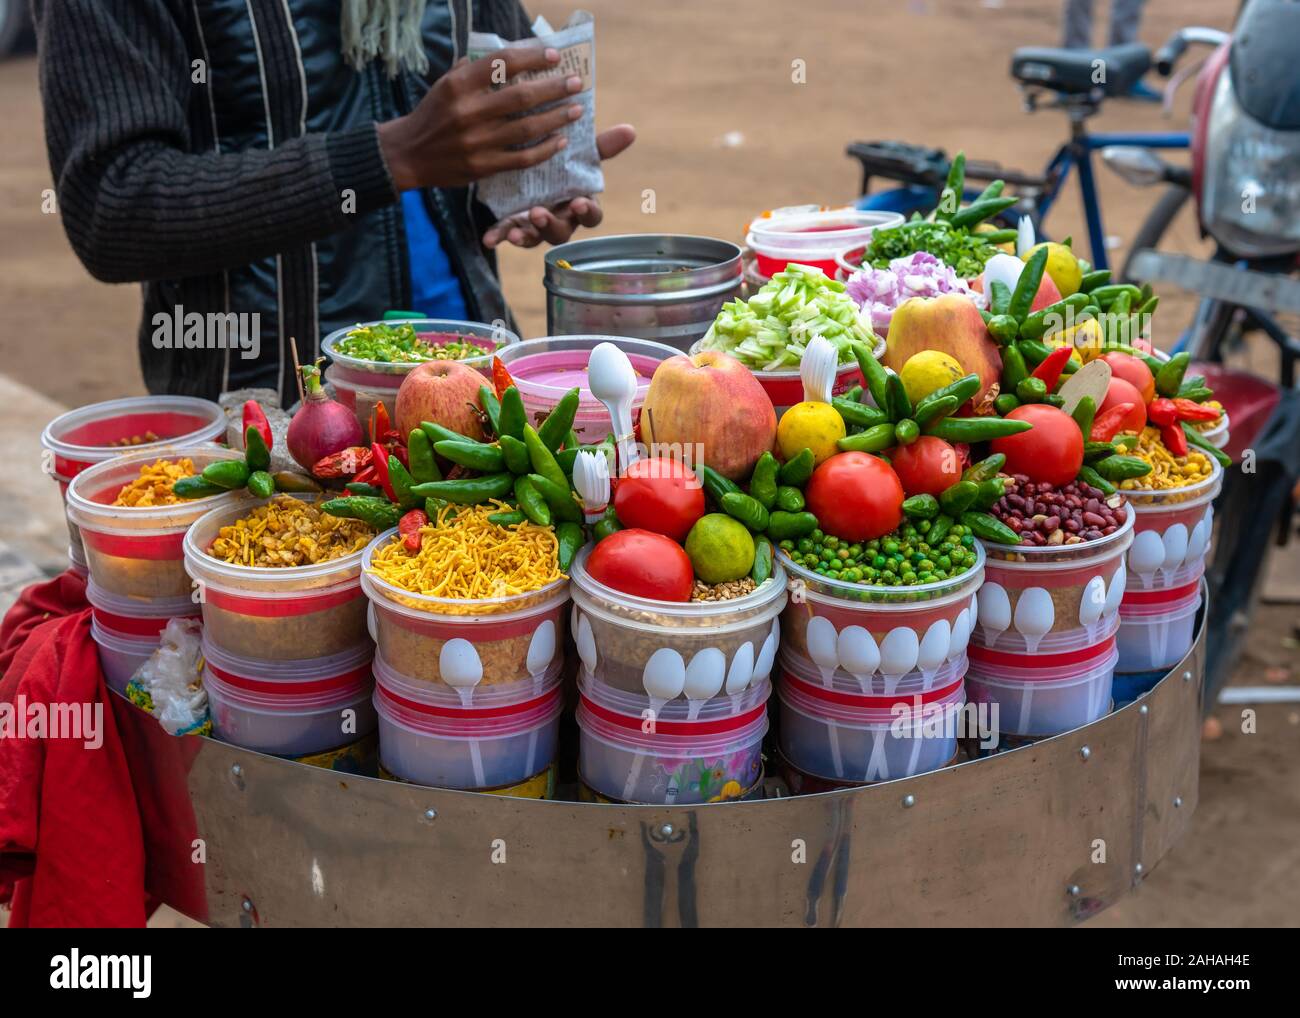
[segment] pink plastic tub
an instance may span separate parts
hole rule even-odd
[[[562,701],[560,682],[561,662],[557,661],[543,677],[477,691],[470,706],[465,706],[454,690],[412,680],[379,663],[374,701],[379,721],[381,763],[385,770],[403,780],[438,787],[486,791],[514,787],[548,768],[555,758]]]
[[[523,401],[528,418],[534,425],[551,411],[568,390],[576,386],[580,388],[580,401],[573,428],[584,445],[598,443],[614,429],[607,411],[592,395],[587,386],[587,366],[591,351],[601,343],[612,342],[627,354],[638,379],[632,414],[635,425],[655,370],[661,362],[682,353],[678,348],[647,340],[601,335],[569,335],[528,340],[503,349],[499,355],[515,382]]]
[[[232,507],[235,513],[249,501],[246,492],[233,492],[167,505],[144,507],[115,506],[111,504],[125,484],[137,477],[142,467],[161,459],[173,461],[188,457],[199,471],[212,462],[242,458],[242,453],[211,445],[192,447],[163,447],[120,455],[81,471],[67,489],[68,518],[79,528],[89,573],[99,588],[114,595],[147,599],[188,597],[193,586],[184,566],[183,541],[189,526],[209,512]]]
[[[995,729],[1004,735],[1044,737],[1059,734],[1097,720],[1109,711],[1113,678],[1118,655],[1115,649],[1115,639],[1100,641],[1096,648],[1062,655],[1013,655],[972,647],[966,680],[967,694],[971,703],[997,705],[998,711]]]
[[[622,802],[665,804],[694,804],[740,797],[762,774],[761,743],[769,725],[765,705],[772,688],[766,678],[739,698],[717,697],[693,709],[688,703],[650,705],[639,699],[601,684],[584,674],[581,679],[577,721],[580,731],[579,766],[582,782],[599,794]]]
[[[157,640],[169,621],[177,617],[198,617],[201,611],[200,604],[188,595],[177,598],[148,599],[121,597],[99,587],[94,581],[89,580],[86,589],[86,598],[92,608],[92,619],[103,629],[124,636]]]
[[[1168,585],[1174,572],[1188,563],[1204,557],[1211,542],[1213,522],[1213,500],[1219,493],[1222,483],[1222,468],[1215,462],[1210,477],[1196,485],[1183,488],[1155,490],[1134,489],[1123,491],[1135,515],[1135,535],[1128,557],[1128,569],[1144,588]]]
[[[781,707],[780,746],[786,759],[801,771],[821,778],[869,782],[897,779],[942,768],[956,755],[959,715],[966,698],[962,677],[927,692],[891,695],[864,695],[859,692],[825,688],[815,668],[797,659],[783,658],[778,695]]]
[[[1117,639],[1119,659],[1115,669],[1122,673],[1155,671],[1170,668],[1183,658],[1191,648],[1195,634],[1195,618],[1202,599],[1199,577],[1179,587],[1153,591],[1130,591],[1120,608],[1120,623]]]
[[[757,272],[768,279],[792,262],[818,267],[833,279],[838,267],[837,256],[850,248],[865,246],[876,229],[894,227],[904,222],[902,215],[894,212],[864,211],[853,209],[830,210],[761,217],[751,222],[745,244],[755,252]]]
[[[1100,540],[1070,545],[1023,547],[980,542],[988,553],[985,569],[985,582],[978,595],[980,642],[990,646],[1003,646],[1003,633],[1012,641],[1019,641],[1027,652],[1033,653],[1045,635],[1083,629],[1095,636],[1118,609],[1125,587],[1124,554],[1131,542],[1134,514],[1129,510],[1120,529]]]
[[[862,683],[875,683],[873,688],[895,692],[910,674],[919,672],[922,683],[933,682],[940,670],[964,655],[977,611],[975,595],[984,578],[985,556],[977,543],[977,563],[972,569],[953,579],[907,587],[872,586],[833,581],[792,562],[783,551],[778,557],[790,576],[791,593],[782,621],[782,640],[787,650],[814,663],[825,685],[838,669]]]
[[[151,637],[113,631],[101,625],[98,618],[92,617],[91,630],[92,639],[96,643],[101,667],[107,683],[111,689],[124,694],[128,683],[134,674],[160,646],[160,636],[156,634]]]
[[[305,660],[260,661],[228,654],[204,636],[204,678],[215,737],[247,749],[282,756],[301,756],[325,751],[353,743],[376,729],[376,718],[371,702],[372,687],[371,660],[374,651],[368,645],[340,654]]]

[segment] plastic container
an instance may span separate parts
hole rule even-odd
[[[563,578],[535,591],[501,598],[473,600],[431,597],[398,588],[370,571],[375,551],[396,537],[396,529],[381,534],[365,549],[362,558],[362,587],[373,608],[373,636],[388,664],[411,680],[442,686],[492,686],[546,673],[563,656],[565,607],[569,599],[569,581]]]
[[[1048,656],[1088,650],[1113,637],[1119,625],[1119,610],[1104,613],[1093,625],[1046,633],[1040,637],[1026,636],[1013,628],[1000,631],[989,631],[977,623],[972,632],[968,652],[973,658],[981,648],[1017,655],[1036,654]],[[1034,649],[1030,649],[1031,641]]]
[[[1148,574],[1135,574],[1132,568],[1132,552],[1128,557],[1128,573],[1126,589],[1126,599],[1137,591],[1165,591],[1186,586],[1199,580],[1206,570],[1210,548],[1206,548],[1200,556],[1186,559],[1182,565],[1172,570],[1160,569]]]
[[[682,353],[680,349],[656,342],[605,335],[570,335],[540,338],[517,343],[501,351],[500,358],[514,379],[530,422],[546,417],[568,390],[576,386],[580,388],[580,401],[573,427],[583,444],[597,444],[611,432],[612,426],[607,408],[593,397],[587,386],[586,375],[590,352],[604,341],[614,343],[627,354],[637,377],[637,387],[632,409],[633,422],[636,422],[653,374],[661,362]]]
[[[295,567],[277,568],[250,567],[222,562],[206,553],[221,527],[233,523],[270,500],[249,500],[240,505],[215,509],[196,521],[184,537],[185,566],[201,590],[205,633],[211,642],[230,653],[261,660],[294,661],[335,654],[370,644],[366,616],[366,601],[359,582],[363,549],[331,561]],[[292,495],[302,501],[322,501],[329,495]]]
[[[88,578],[89,574],[88,565],[85,556],[84,547],[80,540],[74,542],[70,540],[68,548],[69,567],[74,573],[83,578]]]
[[[893,696],[927,692],[948,686],[965,676],[966,659],[964,650],[945,660],[935,669],[916,669],[898,677],[885,677],[878,672],[860,677],[847,671],[842,664],[835,668],[826,668],[818,665],[788,645],[781,652],[779,660],[797,665],[801,674],[809,674],[811,681],[825,689],[863,695]],[[848,657],[852,660],[852,650],[846,647]]]
[[[134,674],[160,646],[160,636],[156,634],[151,637],[115,632],[102,626],[97,618],[91,618],[91,636],[97,647],[101,668],[109,687],[119,693],[125,694],[127,685]]]
[[[752,787],[762,774],[761,744],[768,727],[766,703],[772,688],[766,677],[739,699],[744,708],[737,711],[730,697],[717,698],[701,706],[693,721],[676,706],[663,706],[655,713],[630,705],[628,699],[584,674],[580,679],[579,702],[576,716],[580,732],[579,765],[581,781],[596,793],[625,803],[694,804],[736,798]]]
[[[871,586],[831,580],[792,562],[783,551],[777,557],[790,574],[792,594],[783,616],[782,631],[786,652],[808,659],[817,667],[823,685],[838,671],[847,672],[858,684],[872,682],[872,688],[886,692],[897,691],[908,676],[919,671],[923,682],[933,682],[938,673],[964,654],[977,611],[975,595],[984,577],[984,554],[976,543],[976,565],[956,578],[908,587]]]
[[[361,323],[333,332],[322,341],[321,351],[331,362],[324,379],[333,385],[339,401],[353,410],[368,437],[371,412],[377,403],[384,403],[391,419],[396,420],[395,395],[406,375],[421,362],[381,362],[352,357],[338,352],[337,345],[356,329],[363,326],[412,324],[419,334],[435,345],[442,345],[454,338],[464,338],[494,351],[519,341],[519,336],[503,327],[474,322],[436,319],[412,319],[405,322],[391,320]],[[491,355],[461,360],[490,378]]]
[[[1211,476],[1193,486],[1165,490],[1133,489],[1123,491],[1135,515],[1135,536],[1128,557],[1128,568],[1144,587],[1168,585],[1172,574],[1186,563],[1205,556],[1211,542],[1213,525],[1213,500],[1221,490],[1223,469],[1214,461]]]
[[[966,698],[961,677],[923,693],[876,695],[824,687],[816,666],[800,658],[783,656],[778,694],[781,709],[780,746],[782,754],[796,769],[821,778],[865,783],[906,777],[944,767],[956,754],[960,714]]]
[[[148,599],[189,597],[193,586],[184,565],[183,540],[190,525],[211,511],[241,511],[252,502],[243,490],[163,506],[131,507],[110,505],[124,485],[139,476],[141,467],[160,459],[175,460],[189,457],[198,472],[212,462],[242,458],[242,453],[211,445],[192,447],[162,447],[121,455],[80,472],[67,489],[68,517],[80,530],[89,573],[99,588],[115,595]]]
[[[1201,604],[1201,587],[1199,578],[1189,584],[1168,590],[1129,592],[1120,608],[1120,625],[1116,640],[1119,657],[1116,670],[1122,672],[1142,672],[1170,668],[1185,656],[1194,642],[1196,614]]]
[[[718,602],[671,603],[641,598],[619,592],[596,581],[584,568],[591,550],[591,545],[579,552],[570,570],[574,605],[570,622],[582,668],[606,686],[639,695],[653,693],[661,699],[674,690],[683,695],[688,685],[698,693],[738,692],[765,679],[773,666],[780,638],[779,615],[786,603],[785,573],[779,566],[763,585],[744,597]]]
[[[1113,639],[1100,643],[1096,654],[1059,657],[1006,655],[972,648],[966,680],[967,699],[973,704],[998,704],[998,712],[994,728],[1002,733],[1018,736],[1051,736],[1088,724],[1105,715],[1110,708],[1114,670],[1118,658]]]
[[[201,605],[188,595],[177,598],[144,599],[121,597],[101,588],[91,578],[86,585],[86,598],[92,609],[92,619],[102,628],[115,634],[135,638],[148,638],[157,641],[169,621],[177,617],[198,617],[201,612]]]
[[[299,757],[351,744],[375,730],[377,721],[371,701],[373,683],[371,669],[372,647],[365,645],[343,653],[310,659],[266,661],[230,654],[215,644],[205,629],[203,682],[208,698],[215,737],[246,749],[277,755]]]
[[[1127,583],[1123,559],[1132,539],[1134,513],[1130,509],[1118,530],[1099,540],[1069,545],[1023,547],[981,542],[986,552],[985,581],[978,595],[981,640],[990,646],[1002,646],[1002,633],[1022,643],[1024,651],[1033,653],[1044,636],[1083,629],[1095,638],[1118,608]]]
[[[547,770],[555,758],[563,702],[560,681],[561,662],[557,661],[544,676],[524,683],[532,688],[520,698],[521,689],[488,689],[476,692],[472,706],[463,706],[453,690],[408,680],[385,666],[378,670],[374,702],[379,721],[381,766],[400,780],[438,787],[485,791],[512,788]]]
[[[1218,421],[1214,423],[1213,427],[1204,430],[1200,433],[1208,442],[1217,448],[1222,449],[1226,447],[1230,439],[1230,422],[1228,412],[1224,409]]]
[[[867,211],[846,208],[761,217],[750,223],[745,245],[755,252],[757,272],[768,279],[792,262],[818,267],[833,279],[838,267],[836,257],[850,248],[865,246],[876,229],[895,227],[903,222],[903,216],[897,212]]]

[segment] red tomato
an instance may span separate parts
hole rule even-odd
[[[1098,416],[1119,403],[1132,403],[1135,407],[1125,416],[1118,431],[1140,433],[1147,423],[1146,402],[1137,388],[1131,383],[1120,377],[1112,377],[1105,398],[1097,411]]]
[[[881,459],[863,452],[841,452],[827,459],[816,468],[805,489],[806,508],[816,516],[823,531],[845,540],[860,541],[877,538],[897,528],[902,518],[903,487],[896,472]]]
[[[665,458],[646,458],[634,462],[617,482],[614,495],[614,507],[620,522],[627,528],[639,528],[667,536],[680,544],[705,511],[705,499],[701,483],[693,471],[680,462]]]
[[[947,441],[931,436],[922,436],[909,445],[897,447],[889,454],[893,468],[907,495],[930,494],[937,497],[943,490],[960,480],[962,468],[957,450]]]
[[[665,536],[642,529],[626,529],[614,533],[600,541],[591,552],[586,563],[587,572],[597,581],[615,590],[641,598],[677,602],[689,602],[693,588],[694,574],[689,557],[681,546]]]
[[[1113,378],[1120,378],[1134,386],[1141,395],[1144,404],[1149,403],[1155,398],[1155,387],[1154,378],[1150,370],[1143,361],[1133,356],[1119,352],[1111,352],[1104,355],[1101,359],[1111,367]]]
[[[1005,473],[1026,475],[1034,482],[1063,486],[1075,478],[1083,462],[1084,440],[1078,426],[1070,415],[1048,404],[1028,404],[1017,408],[1005,416],[1009,419],[1028,421],[1032,426],[1031,430],[995,439],[991,443],[992,452],[1006,455]]]

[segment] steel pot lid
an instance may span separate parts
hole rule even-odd
[[[699,236],[643,234],[592,238],[552,247],[545,256],[545,286],[552,295],[589,302],[619,303],[634,297],[636,303],[673,303],[696,300],[727,293],[737,288],[742,272],[740,247],[730,242]]]

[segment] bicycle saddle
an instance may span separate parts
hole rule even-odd
[[[1068,94],[1084,94],[1099,89],[1107,96],[1127,94],[1151,66],[1151,54],[1148,47],[1138,42],[1097,49],[1064,49],[1045,47],[1023,47],[1014,51],[1011,64],[1011,75],[1024,84],[1041,86]]]

